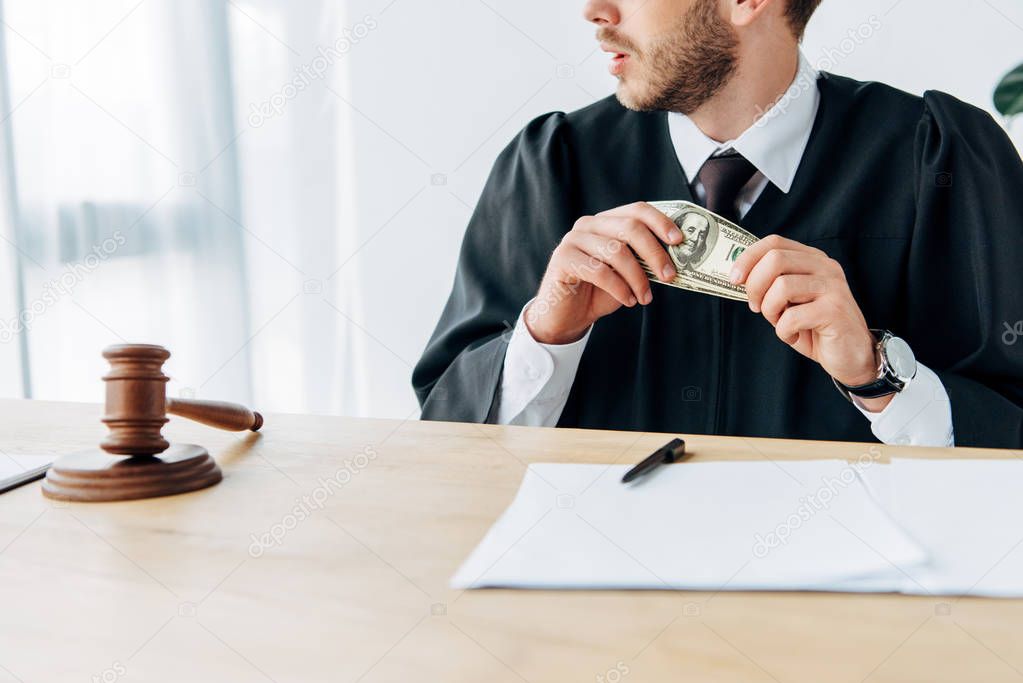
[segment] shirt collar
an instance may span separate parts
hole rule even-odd
[[[818,74],[800,50],[797,74],[783,97],[737,138],[720,143],[706,136],[688,116],[675,112],[668,113],[669,133],[679,161],[688,178],[693,180],[707,159],[721,152],[732,149],[743,155],[771,182],[784,192],[788,193],[810,137],[819,105],[820,95],[817,83]]]

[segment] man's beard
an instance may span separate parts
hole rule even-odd
[[[719,14],[717,0],[696,0],[675,28],[640,53],[639,63],[632,66],[643,67],[642,80],[633,85],[645,85],[644,92],[634,92],[623,86],[618,89],[617,97],[623,106],[638,111],[672,111],[690,115],[718,93],[736,71],[738,59],[737,54],[738,40],[733,29]],[[631,59],[638,55],[634,45],[610,29],[599,29],[598,40],[628,49]]]

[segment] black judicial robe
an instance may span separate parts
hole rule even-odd
[[[1015,344],[1007,331],[1023,318],[1023,163],[1007,136],[988,114],[939,91],[917,97],[885,86],[822,73],[820,107],[804,157],[788,195],[770,184],[740,223],[759,237],[777,233],[823,250],[842,264],[852,291],[871,327],[890,329],[907,340],[921,362],[937,372],[950,397],[956,445],[1019,448],[1023,443],[1023,337]],[[692,199],[688,183],[669,138],[666,113],[632,113],[610,97],[576,112],[547,114],[531,122],[500,155],[467,228],[451,296],[412,378],[424,419],[486,422],[500,383],[509,330],[538,287],[553,250],[578,218],[639,200]],[[778,340],[771,325],[746,305],[654,284],[652,305],[621,310],[595,323],[559,426],[743,436],[872,441],[869,422],[837,392],[825,370]]]

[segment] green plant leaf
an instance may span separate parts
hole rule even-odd
[[[1023,65],[1020,65],[1006,75],[999,84],[994,94],[994,104],[997,110],[1004,116],[1013,116],[1023,113]]]

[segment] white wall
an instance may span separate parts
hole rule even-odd
[[[881,28],[838,65],[836,72],[864,80],[880,80],[917,94],[929,89],[942,90],[993,112],[990,95],[1003,75],[1023,61],[1023,4],[1015,0],[994,0],[968,3],[949,0],[862,0],[854,1],[824,0],[804,43],[804,49],[813,62],[821,58],[827,48],[840,48],[849,30],[870,23],[870,17],[878,17]]]
[[[370,415],[404,417],[416,408],[408,382],[411,366],[422,351],[450,288],[461,234],[495,156],[528,120],[550,110],[572,110],[612,92],[614,83],[606,71],[604,55],[595,50],[593,31],[581,18],[582,2],[539,0],[436,0],[426,3],[398,0],[392,4],[357,0],[350,2],[350,18],[387,10],[378,16],[379,28],[351,54],[352,100],[362,113],[353,116],[359,240],[371,240],[352,261],[361,268],[364,286],[358,291],[370,381],[356,412]],[[970,3],[948,0],[825,0],[806,37],[804,48],[811,62],[841,56],[833,71],[862,79],[882,80],[916,93],[932,88],[945,90],[990,110],[990,95],[1001,75],[1023,60],[1023,4],[1015,0]],[[880,26],[856,44],[844,39],[862,25]],[[431,186],[430,175],[444,173],[447,185]]]

